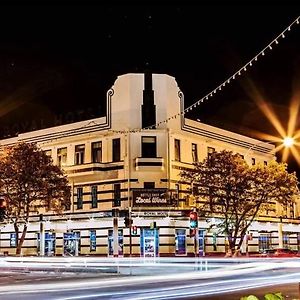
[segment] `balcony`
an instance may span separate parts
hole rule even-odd
[[[135,166],[136,170],[164,170],[164,159],[161,157],[145,158],[147,157],[137,157],[135,160]]]

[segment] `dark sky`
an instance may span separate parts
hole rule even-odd
[[[0,115],[1,136],[38,127],[103,115],[105,111],[105,93],[111,86],[118,75],[131,72],[142,72],[147,68],[158,73],[164,73],[174,76],[185,95],[186,106],[195,102],[212,90],[246,63],[292,22],[300,13],[300,5],[266,1],[262,4],[258,2],[243,1],[243,5],[236,2],[201,2],[197,5],[173,3],[140,5],[136,2],[123,2],[111,4],[99,4],[103,1],[67,1],[14,2],[10,1],[5,4],[0,4]],[[289,115],[289,103],[300,87],[300,25],[293,28],[283,40],[240,77],[215,96],[195,109],[188,116],[219,127],[242,133],[249,133],[249,128],[278,136],[277,132],[267,119],[260,113],[253,98],[249,93],[249,80],[257,88],[264,100],[271,104],[285,129]],[[297,165],[291,160],[290,165]]]

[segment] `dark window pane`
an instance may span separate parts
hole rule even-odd
[[[83,164],[84,162],[85,145],[76,145],[75,148],[75,165]]]
[[[113,143],[112,147],[113,147],[112,151],[113,156],[112,158],[113,162],[117,162],[120,161],[120,138],[116,138],[118,139],[113,139]]]
[[[121,204],[121,185],[119,184],[115,184],[114,187],[114,195],[113,206],[120,206]]]
[[[82,209],[83,207],[83,188],[81,187],[79,188],[77,188],[77,209]]]
[[[92,146],[92,161],[93,163],[102,162],[102,142],[93,142],[91,146]]]
[[[142,157],[156,157],[156,137],[142,137]]]
[[[175,138],[174,144],[175,142],[175,161],[180,161],[180,140],[176,139]]]
[[[91,188],[92,204],[92,208],[97,208],[97,186],[92,186]]]

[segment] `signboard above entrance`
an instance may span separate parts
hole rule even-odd
[[[136,206],[171,206],[172,204],[172,199],[170,199],[167,195],[167,189],[134,189],[133,192],[133,205]]]

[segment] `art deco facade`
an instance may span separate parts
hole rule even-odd
[[[53,162],[63,168],[68,176],[72,191],[71,207],[61,217],[46,211],[42,212],[45,231],[45,255],[98,255],[107,256],[115,254],[143,256],[163,255],[194,255],[194,238],[189,237],[189,221],[186,213],[198,204],[189,202],[187,186],[181,183],[179,173],[182,168],[191,168],[194,161],[203,160],[211,151],[230,150],[236,153],[240,153],[249,164],[269,161],[274,158],[272,152],[274,146],[248,137],[188,119],[182,113],[184,105],[183,95],[173,77],[161,74],[127,74],[118,77],[114,85],[107,93],[107,113],[105,117],[50,128],[21,134],[14,138],[2,140],[1,145],[13,144],[20,141],[35,142],[53,158]],[[277,210],[269,211],[253,224],[250,230],[252,238],[249,242],[249,252],[257,252],[261,249],[278,246],[278,214],[284,214],[277,206]],[[199,221],[199,234],[198,247],[201,255],[225,252],[226,243],[224,237],[210,230],[207,218]],[[286,210],[283,222],[283,243],[295,249],[299,247],[300,226],[297,217],[297,205]],[[39,255],[40,220],[38,212],[32,214],[23,250],[23,255]],[[2,224],[0,244],[1,252],[15,253],[15,237],[12,224]],[[129,236],[129,231],[124,222],[130,208],[135,231]],[[159,126],[141,130],[154,124]]]

